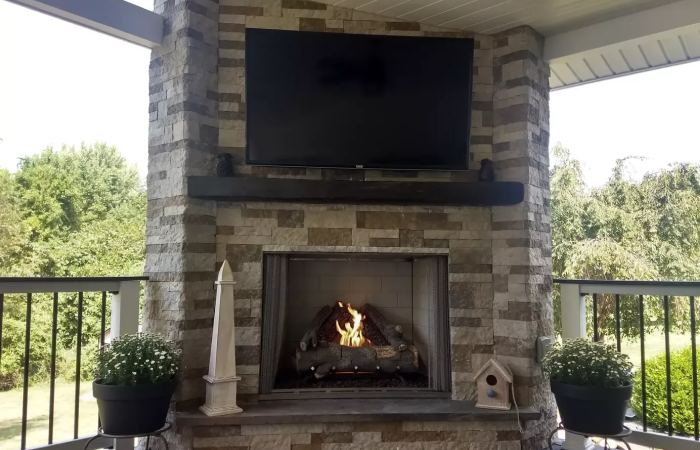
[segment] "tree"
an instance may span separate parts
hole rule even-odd
[[[632,157],[618,160],[610,178],[604,186],[589,190],[584,183],[580,165],[560,143],[552,149],[554,163],[551,173],[553,250],[552,251],[554,277],[614,280],[694,280],[700,275],[697,260],[700,249],[700,173],[698,166],[687,164],[675,164],[666,169],[646,174],[640,183],[625,177],[626,165]],[[639,334],[639,314],[638,299],[629,297],[621,297],[621,335],[635,340]],[[615,297],[610,295],[598,295],[598,327],[600,336],[604,339],[615,333]],[[663,303],[661,298],[648,298],[645,304],[645,327],[651,332],[663,325]],[[674,329],[682,331],[689,327],[688,300],[684,298],[671,298],[671,322]],[[555,290],[555,310],[560,312],[559,293]]]
[[[44,241],[78,231],[85,225],[96,220],[102,220],[124,203],[141,191],[138,173],[135,168],[128,165],[115,147],[110,147],[103,143],[97,143],[91,146],[82,145],[78,151],[73,147],[63,146],[60,151],[55,151],[50,147],[39,154],[21,160],[16,177],[24,219],[31,229],[34,241]]]
[[[15,175],[0,170],[0,276],[116,276],[139,275],[143,272],[145,243],[146,194],[135,168],[128,165],[116,149],[100,142],[90,146],[81,145],[80,149],[64,146],[58,151],[48,148],[39,154],[23,159]],[[3,363],[0,369],[0,389],[13,387],[22,381],[26,312],[26,296],[8,295],[5,299],[3,330]],[[33,296],[30,359],[30,375],[34,381],[45,379],[49,372],[53,300],[51,294]],[[58,327],[59,331],[58,367],[73,376],[75,368],[70,363],[76,348],[78,294],[61,294],[59,301]],[[83,316],[83,346],[95,346],[100,331],[101,295],[85,294]],[[109,324],[109,302],[106,319]]]

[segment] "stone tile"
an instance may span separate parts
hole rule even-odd
[[[251,227],[236,226],[234,229],[234,234],[238,236],[269,236],[272,234],[272,230],[268,227]],[[217,231],[218,234],[218,228]]]
[[[305,226],[308,228],[355,228],[356,224],[356,211],[307,211],[305,214]]]
[[[250,28],[277,29],[282,30],[299,30],[299,19],[292,17],[270,17],[258,16],[256,17],[250,16],[246,18],[246,26]]]
[[[222,447],[226,448],[235,447],[247,447],[250,442],[250,436],[230,435],[219,437],[194,437],[193,444],[194,448],[218,448]]]
[[[310,424],[283,424],[261,425],[241,425],[241,435],[283,435],[292,434],[315,433],[323,433],[323,424],[319,423],[312,423]]]
[[[291,450],[291,437],[288,435],[257,435],[255,436],[251,436],[250,441],[250,450]]]
[[[262,261],[262,247],[259,245],[227,245],[226,254],[226,258],[230,263],[253,262],[258,262]]]
[[[494,328],[490,327],[450,327],[451,337],[451,341],[453,344],[474,345],[492,345],[494,341]]]
[[[261,339],[261,327],[245,327],[239,326],[235,328],[235,335],[236,345],[245,346],[251,346],[260,345]]]
[[[192,433],[194,437],[220,437],[237,436],[241,434],[241,429],[240,425],[230,425],[226,426],[200,426],[192,427]]]
[[[374,247],[399,247],[400,243],[399,239],[389,238],[369,238],[369,246]]]
[[[313,436],[309,433],[304,433],[302,434],[291,434],[290,437],[290,441],[292,445],[292,446],[302,444],[311,444],[311,436]]]
[[[278,227],[283,228],[303,228],[305,219],[305,212],[298,210],[279,210],[278,213]]]
[[[310,228],[308,231],[308,245],[331,246],[345,246],[352,245],[352,230],[348,228]]]
[[[272,230],[271,243],[277,244],[294,245],[308,245],[309,234],[307,229],[303,228],[277,228]]]
[[[311,443],[314,444],[341,443],[353,443],[353,433],[349,432],[329,432],[331,433],[313,434],[311,436]]]
[[[323,423],[323,432],[326,433],[349,432],[353,432],[353,428],[352,423]]]
[[[381,442],[382,432],[352,432],[352,443],[376,443]]]
[[[405,230],[399,230],[399,245],[402,247],[423,247],[423,231]]]
[[[236,359],[236,364],[247,365],[256,365],[260,364],[260,350],[261,350],[259,345],[249,346],[236,345],[235,351]]]

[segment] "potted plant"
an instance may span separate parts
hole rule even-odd
[[[632,396],[632,364],[627,355],[619,354],[614,347],[600,343],[590,342],[584,339],[565,340],[563,344],[555,344],[543,360],[543,371],[550,377],[551,389],[555,397],[562,423],[565,428],[594,436],[617,434],[623,430],[627,402]]]
[[[176,386],[176,377],[179,361],[179,352],[172,342],[157,334],[140,333],[118,337],[102,349],[97,359],[96,376],[93,385],[93,395],[97,400],[99,415],[104,433],[112,435],[144,435],[160,429],[165,423],[171,398]]]

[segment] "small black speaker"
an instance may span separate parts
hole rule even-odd
[[[230,177],[234,175],[233,168],[232,156],[227,153],[219,153],[217,157],[216,173],[218,177]]]

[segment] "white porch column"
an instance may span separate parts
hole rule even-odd
[[[224,261],[216,281],[217,289],[209,367],[209,374],[203,377],[207,383],[205,404],[199,409],[209,416],[216,416],[237,413],[243,410],[236,405],[237,383],[240,379],[236,375],[235,342],[234,311],[234,283],[232,272],[228,262]]]
[[[133,334],[138,332],[139,318],[140,281],[127,281],[120,283],[118,292],[112,294],[111,313],[111,339],[127,334]],[[134,439],[113,439],[114,450],[134,450]]]
[[[581,293],[579,284],[560,284],[561,298],[562,338],[567,339],[586,337],[586,312],[585,297]],[[562,450],[592,450],[596,447],[589,438],[574,434],[565,432],[565,438],[562,444]]]

